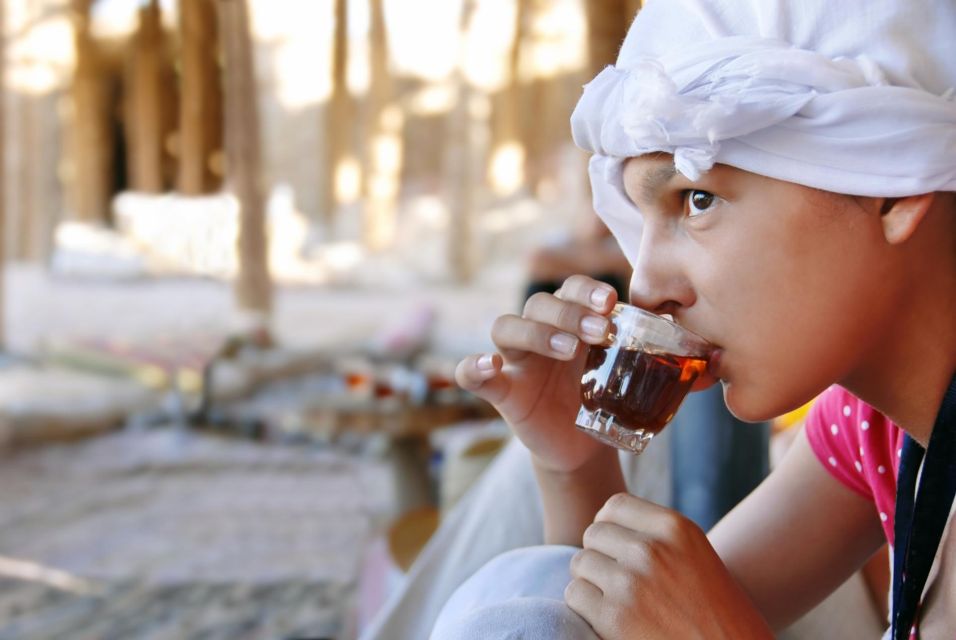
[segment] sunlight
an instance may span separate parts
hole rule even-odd
[[[535,78],[551,78],[564,73],[581,71],[587,63],[587,22],[582,4],[573,0],[558,0],[548,4],[548,8],[537,15],[531,28],[532,35],[528,55],[522,57],[522,66],[521,77],[527,80]]]
[[[146,0],[96,0],[91,9],[91,30],[94,36],[100,38],[124,38],[136,31],[138,24],[138,9],[147,4]],[[160,0],[160,8],[163,24],[169,29],[175,28],[178,17],[178,12],[176,0]]]
[[[452,82],[442,82],[444,83],[428,85],[408,97],[407,106],[411,114],[418,116],[436,115],[450,112],[456,103],[458,95],[458,88]]]
[[[331,45],[334,28],[333,0],[250,0],[250,19],[253,26],[253,37],[268,64],[260,64],[259,68],[269,83],[273,84],[279,103],[288,109],[297,109],[327,101],[331,93]]]
[[[64,13],[59,13],[41,20],[19,37],[10,40],[7,53],[9,62],[7,73],[7,86],[15,91],[33,95],[42,95],[47,94],[69,83],[69,78],[75,63],[75,56],[73,28],[68,16]]]
[[[337,200],[343,204],[348,204],[353,203],[358,200],[361,195],[362,167],[355,157],[350,156],[341,160],[335,171],[335,192]]]
[[[385,0],[386,21],[388,25],[389,52],[395,71],[399,74],[407,75],[424,80],[438,81],[449,77],[457,67],[460,38],[460,19],[462,0]]]
[[[0,577],[16,579],[40,583],[60,590],[67,591],[82,595],[88,595],[100,593],[101,589],[89,581],[76,577],[69,573],[29,561],[0,556]]]
[[[517,190],[524,182],[524,172],[525,150],[523,146],[516,142],[509,142],[498,147],[495,151],[491,160],[489,172],[489,179],[492,187],[498,195],[508,195]]]
[[[513,44],[517,8],[515,0],[487,0],[478,4],[468,28],[463,64],[463,69],[466,77],[471,84],[485,91],[492,92],[502,89],[510,80],[509,55]]]

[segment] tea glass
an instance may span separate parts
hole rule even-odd
[[[609,445],[637,454],[641,453],[655,434],[659,433],[674,416],[696,379],[704,372],[715,347],[704,339],[666,318],[631,305],[618,303],[610,315],[611,328],[608,339],[603,344],[589,346],[581,382],[582,403],[575,422],[578,428]]]

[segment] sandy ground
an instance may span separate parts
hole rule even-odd
[[[306,446],[295,447],[210,438],[170,428],[146,431],[128,430],[67,444],[50,445],[0,454],[0,640],[55,638],[248,638],[337,637],[346,626],[366,545],[402,509],[401,466],[386,455],[358,455]],[[101,336],[147,342],[161,335],[224,334],[233,322],[232,294],[227,284],[206,280],[158,280],[115,283],[57,279],[34,267],[13,264],[6,274],[6,343],[17,354],[40,354],[50,339]],[[280,345],[296,349],[345,349],[368,342],[432,308],[435,317],[431,347],[449,357],[489,348],[488,330],[495,316],[516,309],[521,276],[504,270],[467,289],[427,285],[413,291],[289,288],[278,291],[273,328]]]
[[[367,542],[395,510],[394,480],[384,462],[323,451],[214,439],[166,429],[141,433],[120,433],[69,445],[53,445],[5,456],[0,467],[0,638],[265,638],[337,636],[342,630]]]

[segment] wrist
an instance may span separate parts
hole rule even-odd
[[[617,450],[609,446],[600,446],[593,455],[583,460],[578,466],[571,468],[556,467],[547,461],[540,458],[532,451],[532,458],[533,466],[539,478],[544,477],[560,482],[576,482],[598,476],[607,475],[609,470],[619,468],[618,454]]]
[[[584,530],[592,523],[597,512],[612,495],[626,491],[626,486],[618,459],[617,451],[609,447],[602,447],[602,453],[593,456],[574,470],[557,470],[548,467],[535,458],[533,466],[541,493],[544,515],[545,543],[581,546]]]

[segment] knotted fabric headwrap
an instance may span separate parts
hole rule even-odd
[[[571,120],[575,143],[594,154],[590,166],[595,208],[616,237],[633,265],[640,242],[640,214],[623,191],[623,160],[652,152],[672,153],[676,170],[693,181],[719,162],[766,176],[834,192],[864,196],[895,197],[937,191],[956,191],[956,37],[956,3],[951,0],[664,0],[649,0],[631,27],[616,64],[605,69],[586,86]]]

